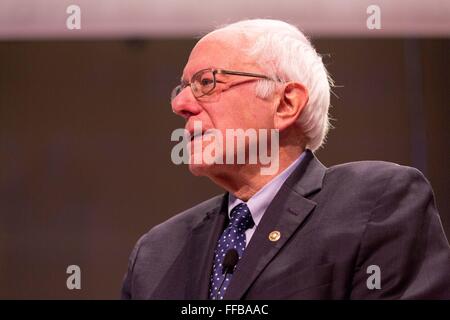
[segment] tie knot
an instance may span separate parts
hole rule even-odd
[[[234,224],[233,225],[238,228],[242,228],[244,231],[248,229],[253,227],[255,224],[252,217],[251,213],[248,207],[245,203],[241,203],[233,208],[230,214],[230,224]]]

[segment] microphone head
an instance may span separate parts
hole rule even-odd
[[[238,262],[239,258],[239,255],[236,249],[231,249],[226,252],[222,265],[222,273],[228,272],[226,273],[232,273],[234,269],[234,268]]]

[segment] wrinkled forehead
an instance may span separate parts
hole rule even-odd
[[[183,72],[183,79],[187,80],[195,73],[200,70],[208,68],[215,68],[237,70],[255,65],[255,61],[245,53],[248,45],[244,39],[238,35],[227,32],[215,32],[204,37],[197,43],[191,52],[187,63]]]

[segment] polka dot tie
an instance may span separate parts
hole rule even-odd
[[[232,275],[231,273],[223,274],[222,269],[222,262],[228,250],[234,248],[238,253],[240,260],[246,247],[246,240],[245,231],[255,225],[248,207],[245,203],[241,203],[232,209],[230,216],[230,220],[229,224],[220,237],[217,244],[214,255],[214,263],[210,283],[209,298],[213,300],[218,299],[223,299],[226,290],[231,280]]]

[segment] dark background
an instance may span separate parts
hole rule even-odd
[[[169,92],[177,83],[194,41],[181,39],[120,40],[0,42],[0,298],[19,299],[91,299],[118,298],[123,275],[126,270],[128,257],[137,239],[150,228],[171,216],[222,191],[206,179],[192,177],[186,167],[172,164],[170,134],[176,128],[183,127],[183,122],[170,111]],[[449,161],[449,69],[450,39],[331,39],[313,39],[319,53],[328,54],[325,59],[329,70],[340,87],[333,89],[339,98],[333,96],[331,112],[335,128],[330,132],[327,144],[316,154],[326,166],[357,160],[383,160],[416,167],[422,171],[432,184],[446,234],[450,236]],[[72,264],[81,266],[81,290],[69,291],[66,286],[66,267]]]

